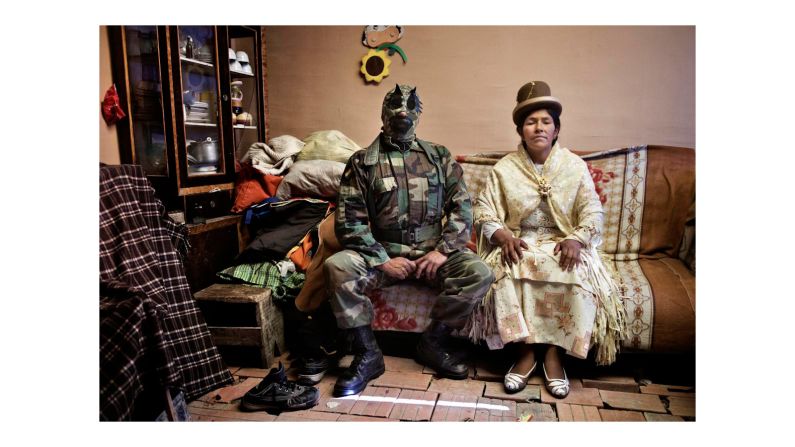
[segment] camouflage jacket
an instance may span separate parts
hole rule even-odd
[[[463,170],[444,146],[415,139],[408,150],[404,152],[380,135],[368,148],[358,151],[351,156],[342,175],[335,224],[336,235],[343,247],[359,252],[371,268],[387,262],[390,258],[399,256],[415,259],[435,249],[446,255],[465,248],[471,236],[473,218],[471,201],[463,179]]]

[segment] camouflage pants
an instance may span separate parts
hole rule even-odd
[[[343,250],[328,258],[324,264],[324,268],[331,306],[340,329],[352,328],[371,324],[374,317],[373,305],[367,295],[373,290],[391,285],[399,281],[374,268],[368,268],[364,260],[357,252],[350,250]],[[440,321],[453,328],[462,328],[470,314],[488,290],[494,280],[493,272],[477,255],[469,251],[459,251],[450,255],[445,263],[437,271],[435,281],[424,280],[430,285],[442,290],[431,311],[431,318]]]

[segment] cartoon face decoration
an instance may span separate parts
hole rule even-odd
[[[362,37],[362,44],[371,48],[376,48],[385,43],[393,43],[397,41],[402,37],[404,27],[396,25],[371,25],[365,27]]]
[[[415,136],[415,131],[418,124],[420,115],[422,111],[422,104],[419,97],[416,92],[416,88],[408,85],[396,85],[396,88],[387,93],[384,99],[382,107],[382,114],[383,130],[384,134],[395,140],[405,142],[412,141]]]

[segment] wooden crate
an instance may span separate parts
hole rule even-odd
[[[221,346],[256,346],[260,348],[262,367],[267,368],[277,356],[276,348],[280,354],[285,352],[284,324],[282,311],[272,302],[270,289],[236,284],[214,284],[194,294],[201,308],[202,303],[213,303],[215,309],[230,313],[246,313],[246,315],[235,315],[225,320],[217,319],[205,312],[205,318],[216,345]]]

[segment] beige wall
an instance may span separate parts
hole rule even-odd
[[[564,104],[560,142],[573,149],[594,150],[638,144],[661,144],[695,147],[695,27],[514,27],[408,26],[398,45],[406,51],[409,61],[405,66],[396,53],[392,58],[391,75],[380,84],[365,84],[358,70],[366,49],[360,42],[362,27],[310,27],[266,26],[269,137],[288,134],[301,138],[316,130],[338,129],[363,146],[370,143],[380,129],[380,106],[384,93],[397,82],[415,83],[425,105],[418,136],[447,145],[455,153],[512,149],[519,142],[510,118],[517,89],[528,80],[546,80]],[[100,161],[118,164],[119,158],[115,126],[106,126],[100,115]],[[100,27],[100,102],[112,81],[106,28]]]
[[[361,43],[362,27],[316,27],[266,26],[269,103],[269,138],[287,133],[302,138],[315,130],[338,129],[361,145],[369,144],[380,128],[380,105],[385,92],[398,82],[416,84],[425,106],[418,132],[419,137],[444,144],[455,153],[513,149],[519,141],[510,117],[518,87],[530,80],[546,80],[564,105],[560,142],[571,149],[594,150],[640,144],[660,144],[695,147],[695,27],[599,27],[407,26],[404,36],[398,43],[409,58],[405,66],[396,53],[392,58],[391,74],[380,84],[366,84],[358,71],[366,49]]]
[[[109,164],[116,164],[120,163],[120,157],[116,129],[115,125],[107,126],[102,117],[100,109],[98,119],[99,131],[100,161]],[[111,68],[109,44],[107,32],[107,27],[101,26],[99,29],[100,52],[99,57],[99,92],[98,101],[101,102],[104,97],[106,91],[113,83]]]

